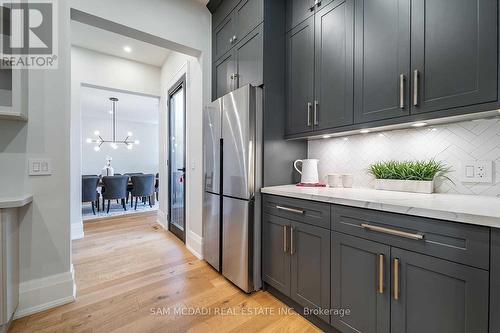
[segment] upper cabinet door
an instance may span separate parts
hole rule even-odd
[[[313,108],[313,122],[316,130],[321,130],[353,123],[353,78],[354,72],[353,63],[354,41],[354,0],[336,0],[321,9],[315,16],[315,98]]]
[[[497,32],[497,0],[412,0],[412,52],[411,56],[412,70],[412,102],[413,108],[411,113],[421,113],[493,101],[497,101],[497,47],[498,43]]]
[[[227,16],[218,27],[213,30],[213,60],[216,61],[228,51],[230,50],[233,45],[235,45],[236,41],[234,38],[235,34],[235,29],[234,16],[232,15]]]
[[[237,69],[236,68],[237,76],[235,79],[237,88],[250,84],[254,86],[259,86],[263,84],[263,25],[261,25],[253,31],[237,44],[235,48],[235,57]]]
[[[312,309],[330,309],[330,231],[326,229],[302,223],[293,222],[290,232],[291,275],[291,292],[290,297],[302,306]],[[328,323],[330,318],[327,314],[318,316]]]
[[[354,95],[355,123],[361,123],[409,115],[410,31],[410,0],[355,0],[355,88]]]
[[[315,0],[286,0],[286,27],[288,31],[297,26],[297,25],[313,15],[314,14],[315,6],[314,4]]]
[[[213,100],[223,96],[235,89],[235,79],[236,69],[234,56],[233,52],[229,52],[220,59],[214,64],[213,83],[212,82],[213,90]]]
[[[391,333],[418,333],[422,332],[435,333],[448,333],[465,332],[488,333],[488,295],[489,275],[487,271],[395,248],[391,248],[392,254],[391,267],[393,284],[391,288],[392,297],[391,310]],[[393,296],[395,288],[398,292],[397,299]],[[394,266],[397,259],[398,265]]]
[[[351,315],[342,317],[332,315],[331,320],[332,325],[346,333],[390,333],[390,274],[389,270],[390,254],[390,247],[379,243],[331,231],[331,291],[332,309],[351,309]]]
[[[233,37],[234,41],[237,42],[241,40],[261,23],[263,22],[264,10],[263,0],[243,0],[238,6],[235,10],[234,15],[234,19],[236,27],[235,31],[235,35]]]
[[[287,66],[286,86],[287,106],[286,133],[288,135],[303,133],[312,131],[312,117],[314,82],[314,17],[312,16],[308,19],[300,24],[287,34],[286,40],[287,56],[286,62]]]

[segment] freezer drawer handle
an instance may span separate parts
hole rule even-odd
[[[414,233],[410,233],[398,230],[382,227],[372,225],[368,224],[361,224],[361,227],[365,229],[373,231],[387,234],[402,237],[411,239],[416,240],[421,240],[425,239],[423,234]]]
[[[303,215],[305,212],[303,210],[291,208],[286,207],[277,205],[276,208],[276,209],[285,211],[294,213]]]

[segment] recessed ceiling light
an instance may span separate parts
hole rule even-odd
[[[370,130],[368,129],[363,129],[359,131],[361,132],[359,133],[363,134],[370,133]]]
[[[113,110],[111,110],[110,109],[109,114],[113,114]]]
[[[132,48],[129,46],[124,46],[123,49],[125,52],[130,53],[132,52]]]
[[[423,122],[417,122],[419,123],[415,123],[410,126],[414,127],[422,127],[427,125],[427,123]]]
[[[329,135],[325,135],[324,134],[323,139],[327,139],[332,137]]]

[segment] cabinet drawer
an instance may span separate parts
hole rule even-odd
[[[329,229],[330,227],[330,205],[325,203],[321,203],[279,196],[265,195],[263,198],[263,212],[269,214],[282,217],[288,219],[313,225]]]
[[[338,231],[413,251],[484,269],[489,269],[489,243],[490,237],[489,228],[445,221],[377,211],[373,210],[336,205],[332,205],[332,230]]]

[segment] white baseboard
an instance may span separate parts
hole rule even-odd
[[[14,315],[14,319],[16,319],[40,312],[51,308],[69,303],[74,301],[76,297],[76,286],[74,280],[74,276],[73,265],[71,265],[70,271],[50,276],[44,278],[27,281],[20,284],[19,297],[19,305],[15,314]]]
[[[188,231],[186,235],[186,245],[187,249],[191,252],[199,259],[203,259],[203,238],[191,231]]]
[[[71,223],[71,239],[74,240],[80,239],[84,238],[84,232],[83,221],[81,220],[76,223]]]
[[[188,231],[186,235],[186,248],[196,257],[201,260],[203,259],[203,238],[191,231]],[[168,231],[168,221],[166,221],[166,216],[163,212],[159,210],[158,213],[158,217],[157,222],[161,225],[164,230]]]

